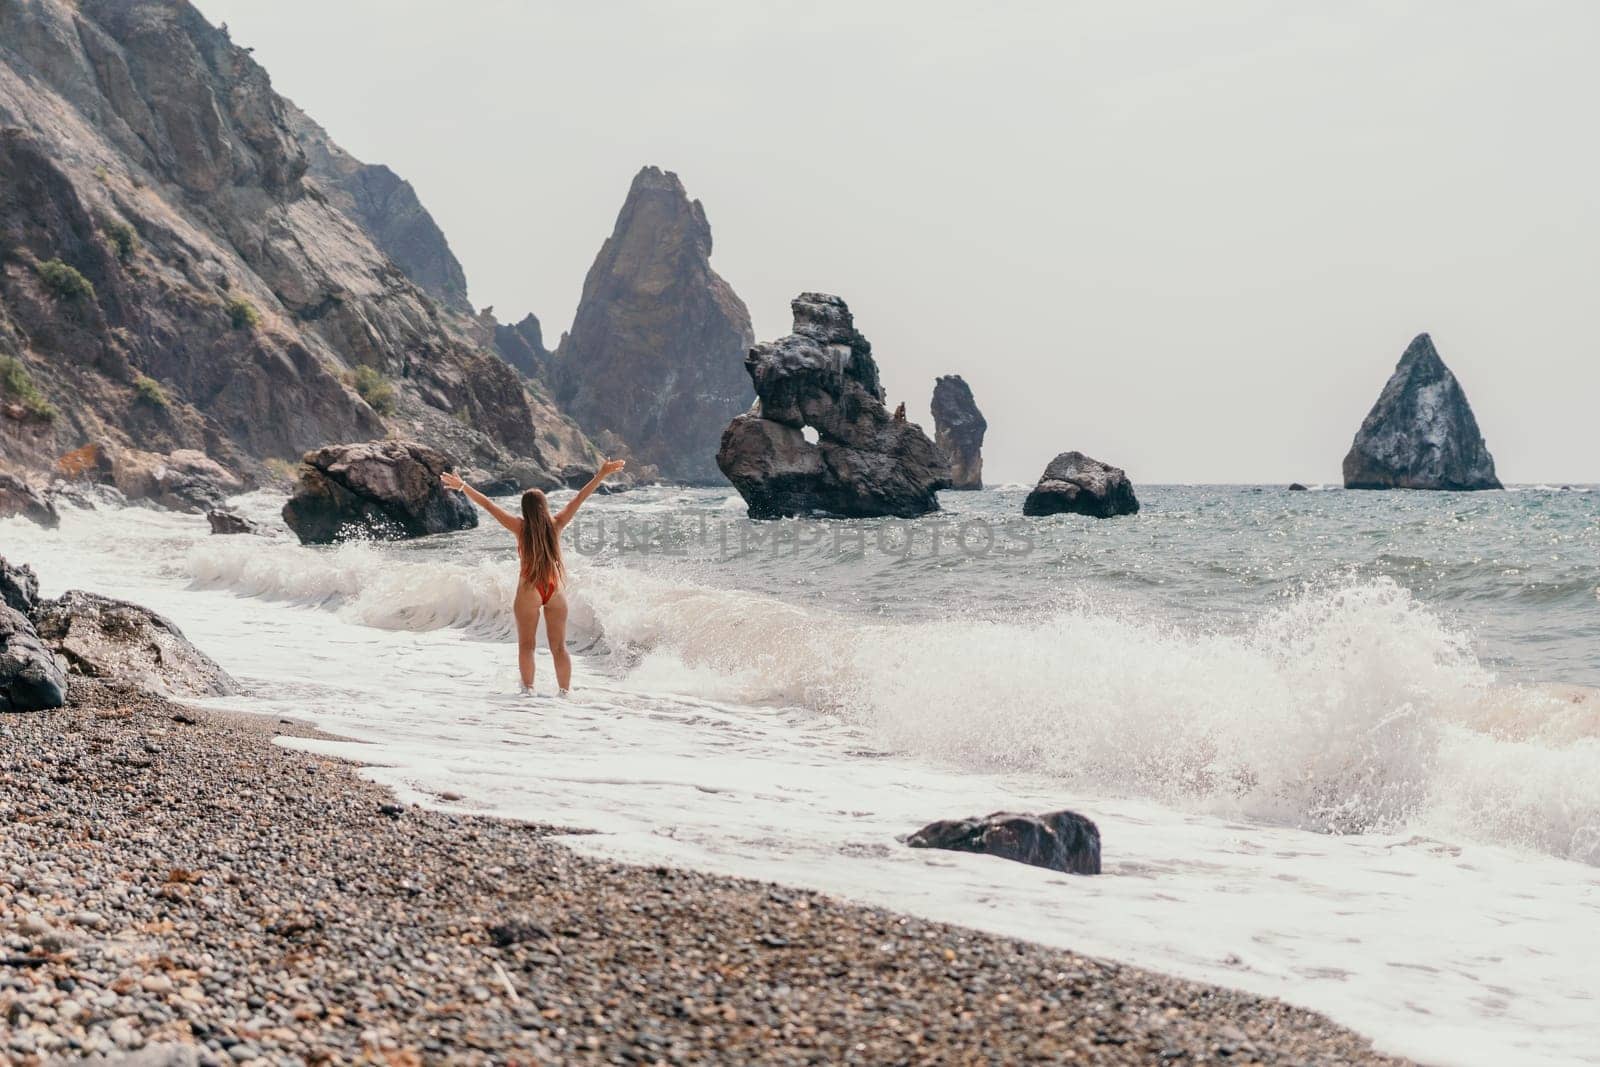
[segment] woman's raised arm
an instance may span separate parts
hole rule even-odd
[[[464,492],[468,498],[488,512],[503,526],[514,535],[521,536],[522,520],[503,509],[483,494],[463,481],[459,476],[452,472],[445,472],[440,476],[445,488]]]
[[[573,518],[584,501],[595,492],[604,479],[609,475],[625,468],[625,461],[620,459],[612,459],[604,462],[596,473],[561,510],[555,517],[555,523],[558,529],[564,528]]]

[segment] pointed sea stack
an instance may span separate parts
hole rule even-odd
[[[1439,356],[1428,334],[1422,333],[1411,342],[1378,399],[1361,426],[1342,465],[1346,489],[1486,490],[1503,488],[1495,473],[1494,463],[1461,385]]]
[[[987,427],[986,421],[976,405],[971,389],[960,375],[946,375],[936,379],[931,404],[936,443],[949,461],[952,479],[951,488],[957,490],[978,490],[982,488],[982,461],[981,450]]]
[[[655,465],[666,479],[694,484],[721,484],[715,461],[720,433],[734,415],[747,408],[753,398],[743,361],[754,340],[747,306],[711,267],[712,234],[700,201],[691,201],[677,175],[652,166],[643,168],[633,181],[610,238],[606,240],[587,276],[572,329],[559,345],[554,362],[557,400],[591,436],[610,430],[625,442],[637,463]]]

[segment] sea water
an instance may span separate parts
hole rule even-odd
[[[1600,543],[1600,491],[1540,486],[1483,494],[1296,492],[1250,487],[1143,487],[1138,517],[1020,519],[1021,487],[942,495],[943,513],[915,521],[749,520],[730,491],[651,489],[592,499],[566,537],[576,690],[557,700],[548,653],[538,655],[538,698],[518,697],[511,623],[515,546],[499,526],[404,543],[300,547],[291,535],[210,537],[204,518],[136,508],[67,511],[57,532],[14,519],[0,524],[0,553],[35,565],[47,595],[80,586],[161,610],[249,688],[217,705],[309,720],[354,742],[291,742],[370,764],[369,774],[413,801],[599,831],[567,840],[583,853],[768,879],[1283,998],[1373,1036],[1380,1048],[1444,1064],[1600,1063]],[[935,818],[1068,807],[1095,818],[1104,836],[1105,874],[1073,878],[992,858],[905,848],[900,836]],[[271,525],[282,499],[256,493],[235,503]]]

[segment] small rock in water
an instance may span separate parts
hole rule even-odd
[[[1103,518],[1137,513],[1140,506],[1130,481],[1124,471],[1075,451],[1059,454],[1048,464],[1039,481],[1023,503],[1023,515],[1035,517],[1063,513],[1083,514]]]
[[[932,822],[908,837],[905,843],[916,848],[936,848],[986,854],[1074,874],[1101,874],[1101,843],[1098,828],[1090,819],[1073,812],[1064,810],[1040,815],[997,812],[984,817]]]
[[[212,509],[206,515],[212,535],[256,534],[260,532],[259,528],[251,521],[233,512],[219,509]]]

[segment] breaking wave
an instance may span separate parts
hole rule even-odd
[[[572,637],[638,684],[708,701],[803,707],[845,719],[882,746],[976,771],[1006,770],[1049,776],[1066,788],[1151,798],[1191,810],[1230,813],[1333,833],[1418,827],[1600,864],[1600,701],[1591,690],[1504,686],[1474,656],[1469,636],[1451,629],[1396,583],[1383,578],[1305,594],[1241,627],[1208,632],[1068,600],[1028,618],[877,623],[811,606],[572,559]],[[354,543],[314,554],[293,546],[240,545],[216,538],[191,549],[186,567],[196,585],[330,609],[355,623],[388,629],[460,628],[490,640],[510,637],[514,570],[505,561],[401,560],[387,547]]]

